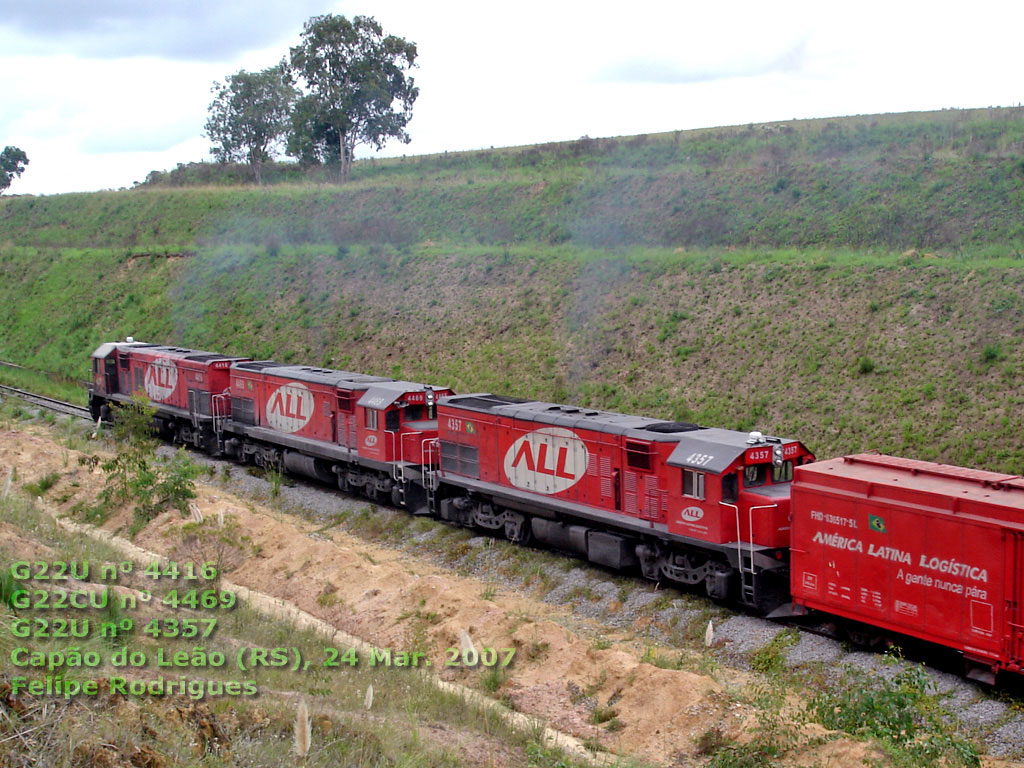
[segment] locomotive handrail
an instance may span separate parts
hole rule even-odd
[[[740,527],[740,511],[738,505],[719,501],[720,506],[734,509],[736,528],[737,562],[741,580],[741,588],[745,596],[749,593],[750,601],[752,605],[756,598],[755,584],[752,577],[756,573],[754,558],[753,512],[757,509],[770,509],[777,508],[778,504],[762,505],[753,505],[748,508],[748,536],[747,547],[749,559],[749,568],[744,566],[744,558],[743,539]],[[751,577],[748,584],[747,574]]]
[[[396,446],[396,442],[404,449],[404,443],[395,437],[401,433],[385,430],[385,434],[389,436],[391,441],[391,455],[398,458],[398,461],[392,460],[392,479],[397,482],[401,482],[405,479],[400,477],[400,474],[404,472],[402,458],[403,460],[402,452],[400,448]]]
[[[216,435],[219,435],[223,427],[223,423],[227,417],[227,409],[225,406],[230,397],[230,386],[222,392],[211,396],[211,411],[213,430]]]
[[[425,452],[424,470],[423,474],[426,487],[431,492],[437,489],[439,482],[440,463],[439,458],[439,437],[433,437],[423,441]],[[437,459],[437,465],[435,468],[435,456]]]

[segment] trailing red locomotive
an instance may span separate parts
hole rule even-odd
[[[778,616],[823,611],[859,626],[921,638],[960,651],[974,677],[991,681],[999,670],[1024,671],[1024,478],[866,454],[819,463],[800,441],[489,394],[454,395],[450,389],[337,370],[290,365],[129,341],[101,345],[94,353],[90,404],[94,418],[108,418],[110,405],[144,393],[156,408],[156,422],[165,437],[246,462],[301,474],[454,523],[491,530],[517,542],[539,542],[614,569],[638,569],[646,578],[702,587],[708,595]]]

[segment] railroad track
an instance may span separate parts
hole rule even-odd
[[[88,408],[76,405],[4,385],[0,385],[0,394],[5,394],[17,397],[31,404],[53,411],[85,419],[91,421],[91,415]]]

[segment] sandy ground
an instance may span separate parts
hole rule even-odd
[[[498,591],[479,580],[454,575],[407,553],[387,549],[331,528],[316,533],[314,524],[234,496],[215,486],[199,485],[196,503],[204,517],[236,522],[246,538],[247,556],[229,553],[224,562],[230,581],[276,596],[350,634],[381,647],[402,650],[426,649],[434,672],[443,678],[480,688],[481,671],[444,667],[447,648],[459,648],[467,633],[476,648],[516,648],[516,656],[496,694],[519,710],[542,718],[561,731],[598,742],[607,750],[664,765],[688,765],[702,762],[695,743],[702,734],[717,728],[727,740],[745,740],[758,726],[757,712],[746,701],[754,681],[748,673],[720,668],[713,676],[685,670],[660,668],[641,660],[642,649],[624,642],[601,648],[569,627],[569,608],[549,605],[525,595]],[[11,465],[17,468],[18,486],[54,470],[62,476],[47,495],[47,503],[67,510],[78,499],[93,499],[103,485],[103,474],[78,464],[78,453],[60,447],[41,426],[0,432],[0,493]],[[833,739],[795,751],[781,765],[858,765],[881,756],[863,743],[848,739]],[[179,560],[198,551],[183,538],[180,514],[164,512],[136,537],[135,544]],[[614,710],[618,728],[593,723],[596,707]],[[109,531],[125,527],[130,516],[126,511],[107,522]],[[31,542],[18,541],[28,557],[46,555]],[[22,538],[7,525],[0,523],[0,539]],[[805,725],[800,732],[810,740],[824,732]]]

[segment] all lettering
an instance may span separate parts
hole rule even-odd
[[[537,456],[535,462],[530,441],[524,441],[517,452],[512,463],[513,468],[518,468],[522,461],[526,461],[526,468],[530,471],[574,481],[577,477],[572,473],[568,472],[566,468],[569,450],[567,446],[559,446],[556,461],[554,468],[548,467],[548,451],[549,445],[541,442],[537,449]]]
[[[287,392],[283,396],[281,390],[278,390],[271,404],[271,411],[289,418],[302,420],[306,417],[303,411],[303,404],[304,398],[293,394],[292,392]]]

